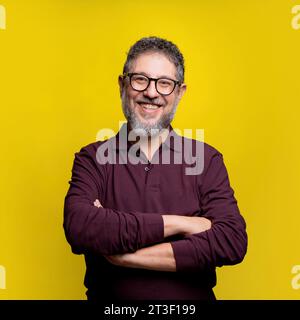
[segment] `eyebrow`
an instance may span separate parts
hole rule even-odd
[[[156,77],[158,78],[156,79],[165,78],[169,79],[174,80],[172,76],[164,75],[160,75],[162,76]],[[134,73],[141,74],[147,76],[147,77],[152,78],[150,75],[145,72],[142,72],[136,71],[132,73]]]

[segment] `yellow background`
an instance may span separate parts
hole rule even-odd
[[[95,140],[97,132],[104,127],[118,131],[119,121],[124,119],[121,110],[117,81],[130,45],[143,36],[155,35],[167,38],[177,44],[185,56],[187,92],[179,106],[173,126],[182,130],[186,128],[205,128],[205,140],[223,153],[240,209],[247,222],[249,238],[248,254],[241,265],[218,268],[218,283],[215,291],[218,299],[300,299],[300,291],[292,288],[292,267],[300,263],[299,227],[300,221],[299,209],[300,151],[299,147],[300,31],[291,28],[292,8],[298,2],[286,0],[257,0],[155,1],[30,0],[0,1],[7,13],[6,30],[0,30],[0,110],[1,120],[0,195],[0,264],[6,267],[6,290],[0,290],[0,299],[85,299],[83,280],[85,268],[83,256],[73,255],[65,239],[62,226],[63,202],[68,186],[74,154],[83,146]]]

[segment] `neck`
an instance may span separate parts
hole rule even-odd
[[[139,140],[140,146],[140,147],[143,152],[147,157],[149,161],[151,160],[154,154],[159,148],[162,143],[167,139],[170,129],[171,128],[165,128],[167,129],[160,130],[160,131],[157,135],[151,136],[141,137],[140,142]]]

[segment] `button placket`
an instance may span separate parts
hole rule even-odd
[[[148,180],[150,172],[150,170],[151,170],[153,166],[149,160],[148,159],[148,164],[146,165],[144,169],[146,174],[145,184],[147,185],[148,184]]]

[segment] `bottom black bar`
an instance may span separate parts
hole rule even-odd
[[[100,302],[59,300],[2,300],[0,303],[0,315],[1,319],[6,319],[2,315],[10,318],[15,316],[24,318],[27,316],[38,319],[62,317],[66,319],[80,318],[83,319],[185,319],[203,319],[209,317],[213,320],[216,316],[220,319],[229,319],[259,318],[262,316],[269,316],[273,314],[277,317],[281,316],[287,319],[300,313],[300,300],[222,300],[202,302],[196,301],[148,301]]]

